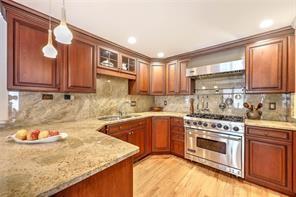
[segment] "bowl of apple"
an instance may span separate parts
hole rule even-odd
[[[37,144],[44,143],[57,142],[55,141],[66,139],[68,136],[69,135],[63,132],[60,132],[56,130],[41,130],[37,129],[33,130],[20,129],[14,134],[10,136],[8,136],[8,139],[15,141],[16,143],[29,144]]]

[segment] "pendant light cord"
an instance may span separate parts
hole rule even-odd
[[[50,31],[52,27],[51,20],[51,0],[49,0],[49,29]]]

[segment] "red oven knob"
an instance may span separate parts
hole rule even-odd
[[[213,128],[216,128],[216,124],[212,123],[214,124],[211,124],[212,129]]]

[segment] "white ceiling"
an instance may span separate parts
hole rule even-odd
[[[293,19],[296,15],[296,0],[66,0],[67,18],[68,22],[80,28],[151,57],[156,57],[158,52],[164,52],[166,57],[233,40],[269,30],[278,28],[290,25]],[[15,0],[18,2],[32,8],[47,14],[49,13],[49,0]],[[62,0],[51,0],[52,8],[51,15],[60,19],[60,11]],[[274,25],[267,29],[259,29],[259,23],[264,19],[274,19]],[[137,43],[133,45],[127,44],[127,39],[130,35],[137,37]]]

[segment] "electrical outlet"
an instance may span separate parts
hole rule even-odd
[[[53,95],[51,94],[42,94],[42,100],[53,100]]]
[[[136,101],[131,101],[131,107],[136,107]]]
[[[164,103],[165,107],[167,105],[167,101],[165,99]]]
[[[71,95],[67,94],[64,95],[64,100],[71,100]]]
[[[275,102],[271,102],[270,104],[269,102],[269,110],[276,110],[276,103]]]

